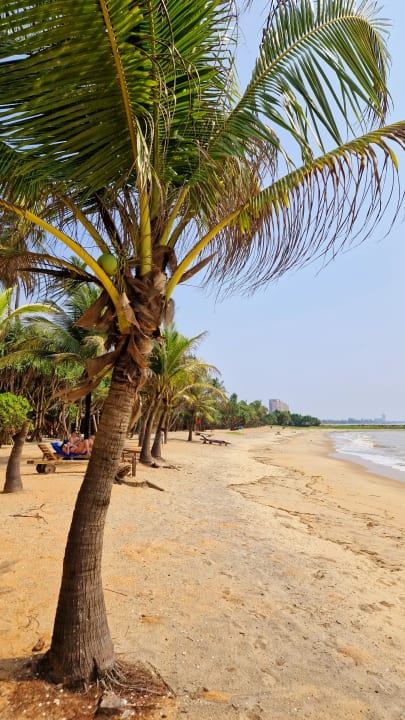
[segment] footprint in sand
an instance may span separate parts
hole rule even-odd
[[[341,646],[336,648],[338,653],[352,660],[356,666],[360,665],[367,664],[369,658],[369,654],[364,650],[356,646]]]
[[[382,608],[375,604],[360,604],[359,607],[362,611],[370,613],[377,612],[382,610]]]

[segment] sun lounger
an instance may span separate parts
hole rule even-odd
[[[62,446],[57,442],[51,442],[51,444],[53,451],[57,458],[65,459],[88,459],[89,455],[88,453],[66,453],[62,450]]]
[[[200,438],[203,442],[204,444],[208,443],[209,444],[213,444],[222,445],[226,446],[230,444],[230,442],[222,439],[219,439],[208,436],[202,433],[200,433]]]
[[[65,454],[62,450],[59,442],[51,442],[51,445],[43,443],[36,444],[42,453],[42,459],[38,462],[37,458],[26,460],[30,464],[36,464],[36,471],[41,474],[55,473],[58,465],[65,465],[69,463],[76,464],[82,462],[88,462],[90,456],[87,454]],[[134,448],[124,448],[121,459],[121,463],[131,463],[131,476],[136,476],[136,457],[141,453],[141,447]]]
[[[71,462],[75,463],[80,462],[85,462],[89,460],[89,455],[68,455],[62,452],[59,443],[52,442],[50,446],[44,443],[38,443],[37,445],[42,454],[42,458],[40,462],[37,462],[37,459],[30,459],[26,462],[32,464],[36,463],[36,471],[41,474],[55,473],[57,465],[65,464]]]

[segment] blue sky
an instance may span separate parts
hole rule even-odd
[[[218,367],[228,391],[249,402],[260,398],[266,405],[269,398],[279,398],[288,403],[292,411],[324,418],[375,418],[384,414],[391,420],[405,419],[405,225],[402,211],[400,221],[386,238],[378,228],[365,243],[341,255],[324,269],[314,265],[288,275],[251,297],[232,297],[218,304],[212,295],[193,287],[180,287],[176,292],[176,324],[183,334],[191,337],[207,329],[208,335],[200,347],[200,356]],[[394,106],[388,121],[405,119],[405,97],[403,76],[405,71],[405,5],[399,0],[383,0],[381,15],[393,21],[389,44],[392,61],[389,85]],[[260,9],[249,23],[243,25],[245,41],[241,50],[241,61],[252,67],[256,54],[258,29],[265,14]],[[402,171],[402,183],[405,189],[405,173]],[[263,7],[267,4],[257,2],[255,7]]]

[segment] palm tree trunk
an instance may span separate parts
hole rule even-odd
[[[138,445],[143,446],[145,432],[149,418],[152,412],[155,397],[154,395],[151,397],[149,397],[147,406],[146,410],[142,412],[141,417],[141,425],[139,434]]]
[[[195,424],[195,420],[196,418],[194,410],[193,410],[190,417],[189,421],[188,432],[188,441],[192,442],[193,436],[193,432]]]
[[[84,439],[88,439],[92,433],[91,428],[91,410],[92,392],[86,394],[85,399],[85,412],[83,421],[82,425],[83,429]]]
[[[166,405],[162,409],[159,419],[156,430],[151,452],[152,457],[156,459],[161,459],[162,457],[161,453],[162,437],[162,430],[166,421],[168,412]]]
[[[74,685],[86,684],[108,672],[115,662],[113,645],[108,625],[101,578],[101,566],[104,528],[114,477],[117,471],[125,440],[128,423],[136,394],[142,383],[142,371],[138,369],[135,381],[131,382],[125,359],[120,359],[113,373],[109,394],[106,400],[86,473],[78,495],[67,542],[63,566],[63,574],[50,649],[44,659],[43,669],[53,681]]]
[[[4,493],[18,492],[23,490],[23,486],[21,476],[20,463],[25,441],[27,436],[31,420],[27,419],[22,428],[16,435],[14,438],[14,443],[7,463],[5,484],[3,490]]]
[[[140,455],[140,462],[146,464],[153,464],[153,459],[150,448],[151,442],[151,438],[153,423],[154,423],[157,410],[158,410],[159,402],[157,402],[155,406],[149,415],[146,423],[145,423],[142,447]]]

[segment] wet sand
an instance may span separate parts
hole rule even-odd
[[[163,451],[169,468],[138,468],[137,480],[149,480],[165,490],[114,485],[105,536],[103,583],[116,654],[129,660],[143,660],[156,668],[174,692],[175,700],[155,717],[226,720],[285,720],[296,717],[318,720],[405,720],[405,551],[405,484],[369,473],[363,467],[329,457],[333,450],[327,432],[320,430],[264,429],[231,433],[219,431],[214,434],[232,442],[228,447],[186,442],[186,433],[173,433]],[[0,719],[42,717],[28,712],[10,715],[13,658],[30,657],[38,639],[49,645],[59,586],[64,546],[82,471],[58,468],[55,475],[38,475],[32,466],[23,464],[24,493],[0,496],[0,591]],[[69,717],[62,704],[46,707],[46,717],[55,720]],[[3,484],[7,448],[0,449],[0,477]],[[35,454],[36,447],[26,446],[26,457]]]

